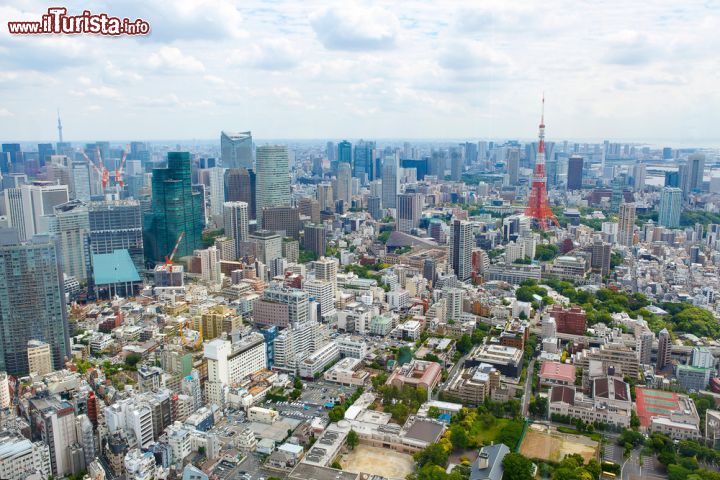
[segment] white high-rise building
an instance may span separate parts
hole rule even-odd
[[[459,319],[463,310],[463,303],[464,291],[459,288],[448,288],[443,290],[443,295],[446,299],[446,310],[447,318],[451,320]]]
[[[28,367],[30,373],[35,373],[42,376],[48,374],[53,371],[52,364],[52,357],[50,345],[45,342],[37,340],[30,340],[27,345]]]
[[[268,207],[283,206],[289,206],[291,201],[291,193],[288,150],[286,145],[269,145],[256,148],[256,209],[258,225],[262,225],[263,209]]]
[[[211,214],[215,217],[223,216],[223,205],[225,202],[225,173],[226,169],[221,167],[215,167],[208,169],[209,177],[209,182]]]
[[[249,229],[249,208],[247,202],[225,202],[223,205],[223,217],[224,231],[226,236],[233,238],[235,246],[235,252],[238,257],[242,251],[241,243],[248,241]]]
[[[322,280],[312,279],[305,282],[304,286],[304,290],[320,304],[320,315],[323,316],[331,314],[335,312],[335,303],[334,286],[332,282]]]
[[[84,283],[87,279],[88,271],[87,262],[89,255],[89,245],[88,238],[90,234],[90,226],[89,215],[87,207],[78,201],[72,201],[59,205],[54,208],[54,215],[48,218],[48,230],[59,242],[63,271],[66,275],[75,277],[79,281]]]
[[[352,173],[350,164],[342,161],[338,166],[338,171],[336,183],[336,187],[334,190],[337,200],[342,200],[349,206],[351,201],[353,189],[352,188]]]
[[[54,207],[68,202],[69,198],[68,185],[56,185],[49,182],[43,182],[37,181],[29,185],[22,185],[21,187],[24,219],[26,234],[28,238],[36,234],[43,234],[48,233],[50,217],[54,214]]]
[[[220,266],[220,258],[218,250],[214,245],[206,249],[194,251],[194,255],[200,258],[201,270],[201,274],[203,281],[212,284],[219,284],[222,282],[222,278]]]
[[[8,376],[6,372],[0,372],[0,409],[6,409],[10,407],[11,401]]]
[[[5,205],[5,210],[7,217],[9,227],[17,229],[20,241],[25,241],[32,236],[32,230],[30,230],[30,236],[26,227],[22,192],[21,188],[9,188],[4,190],[3,194]]]
[[[240,168],[253,169],[253,143],[252,136],[250,131],[244,132],[233,132],[221,131],[221,154],[222,166],[225,168]]]
[[[92,177],[90,167],[88,163],[84,161],[73,161],[71,165],[73,192],[73,198],[85,202],[89,202],[91,197],[91,187]]]
[[[382,169],[382,174],[381,178],[382,182],[382,208],[397,208],[397,195],[400,191],[399,178],[399,172],[398,159],[393,155],[384,157]]]
[[[208,402],[220,405],[224,404],[224,389],[229,386],[237,385],[248,376],[268,367],[267,352],[263,336],[258,333],[251,333],[234,343],[218,338],[206,343],[204,347],[204,353],[208,366],[208,380],[206,387]]]
[[[646,330],[636,333],[636,350],[638,354],[638,360],[640,365],[651,365],[651,358],[653,343],[655,339],[654,332]]]

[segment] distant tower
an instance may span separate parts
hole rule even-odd
[[[532,183],[532,189],[530,193],[528,204],[525,211],[525,215],[533,218],[541,228],[546,229],[553,223],[559,226],[558,221],[551,209],[548,202],[546,186],[545,159],[545,144],[544,139],[545,135],[544,131],[545,127],[544,120],[544,97],[543,95],[541,121],[539,127],[539,136],[538,149]]]
[[[59,108],[57,111],[58,116],[57,121],[57,126],[59,138],[59,142],[62,143],[63,141],[62,129],[62,125],[60,117]]]

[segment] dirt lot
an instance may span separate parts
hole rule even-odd
[[[363,445],[358,445],[355,449],[347,454],[343,455],[340,462],[344,470],[356,473],[365,473],[379,475],[391,479],[405,479],[405,477],[415,471],[415,466],[412,456],[391,450]]]
[[[519,452],[529,458],[534,458],[558,462],[568,454],[580,454],[587,461],[592,458],[596,458],[596,454],[598,447],[598,443],[584,436],[572,435],[556,432],[552,432],[532,426],[528,430],[522,443]]]

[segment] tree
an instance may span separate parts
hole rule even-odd
[[[338,422],[343,419],[344,419],[345,409],[340,405],[336,405],[330,409],[329,413],[328,413],[330,421],[333,422]]]
[[[470,352],[473,346],[472,338],[467,334],[463,334],[457,342],[456,347],[457,351],[464,355]]]
[[[137,353],[133,352],[129,354],[128,354],[125,360],[126,365],[131,366],[129,367],[134,367],[142,360],[142,356]]]
[[[508,453],[503,460],[503,467],[504,471],[503,478],[508,478],[514,480],[533,480],[532,471],[532,462],[521,454],[517,453]]]
[[[448,459],[449,453],[441,443],[432,443],[422,451],[418,452],[413,456],[419,467],[429,464],[445,467]]]
[[[631,410],[631,414],[630,425],[633,430],[637,431],[640,426],[640,420],[638,416],[635,411],[636,410]]]
[[[548,410],[548,399],[545,397],[536,397],[529,403],[529,410],[532,415],[536,417],[540,417],[545,418],[547,414]]]
[[[430,406],[428,410],[428,417],[431,418],[437,419],[441,414],[441,412],[439,408],[434,406]]]
[[[357,433],[353,430],[351,429],[346,439],[346,443],[350,450],[354,450],[354,449],[359,443],[359,437]]]
[[[342,470],[342,465],[336,460],[334,460],[331,465],[331,468],[338,469],[338,470]]]
[[[451,428],[450,435],[450,440],[454,448],[462,450],[466,449],[469,445],[469,440],[468,435],[465,428],[460,424],[456,424]]]

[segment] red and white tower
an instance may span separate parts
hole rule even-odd
[[[545,229],[549,228],[551,223],[559,226],[559,222],[550,208],[547,195],[546,182],[545,159],[545,151],[544,97],[543,95],[541,121],[539,126],[538,145],[538,149],[532,183],[532,187],[527,206],[524,214],[533,218],[540,228]]]

